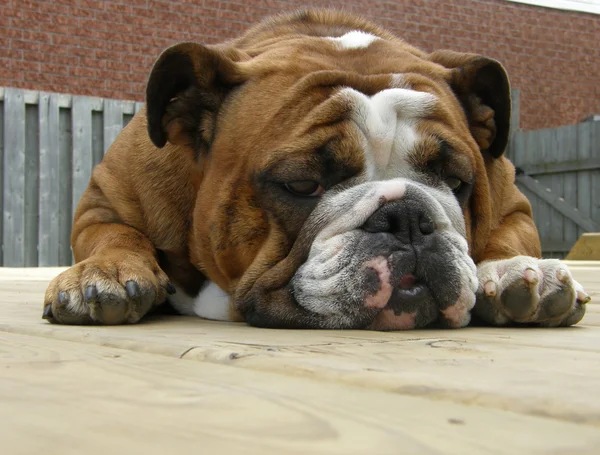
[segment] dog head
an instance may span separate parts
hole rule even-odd
[[[267,20],[236,41],[217,46],[183,43],[166,50],[154,65],[147,88],[147,117],[150,139],[160,148],[168,141],[196,153],[200,177],[193,221],[192,259],[209,278],[231,294],[237,310],[252,324],[263,326],[394,329],[420,327],[436,323],[453,327],[467,325],[477,283],[474,261],[481,254],[491,227],[488,173],[492,162],[499,160],[507,144],[510,110],[510,90],[506,73],[499,63],[483,56],[443,51],[426,54],[360,18],[329,11],[308,11]]]

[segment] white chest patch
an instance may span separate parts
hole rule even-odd
[[[359,49],[368,47],[373,41],[380,39],[380,38],[374,35],[361,31],[351,31],[340,37],[328,37],[327,39],[331,40],[335,42],[343,49]]]
[[[370,97],[351,88],[341,89],[340,95],[347,97],[353,108],[353,119],[364,136],[365,140],[364,146],[367,163],[368,177],[379,179],[399,177],[397,170],[409,168],[406,161],[409,154],[414,148],[419,139],[418,133],[416,128],[418,119],[422,118],[432,110],[436,103],[437,98],[432,94],[404,88],[392,88],[384,90]],[[399,76],[394,78],[399,81]]]
[[[183,290],[176,286],[176,293],[168,298],[170,302],[176,310],[182,314],[190,316],[198,316],[205,319],[225,321],[231,321],[230,310],[230,296],[211,281],[207,281],[203,286],[197,296],[193,297],[186,294]]]

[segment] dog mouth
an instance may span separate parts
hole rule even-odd
[[[422,277],[415,275],[415,271],[404,272],[400,274],[394,273],[393,265],[388,258],[380,256],[365,263],[367,276],[376,273],[378,286],[374,293],[365,295],[365,307],[381,310],[368,327],[377,330],[404,330],[427,326],[436,320],[439,311],[436,307],[434,298],[428,284]]]

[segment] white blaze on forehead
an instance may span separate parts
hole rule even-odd
[[[405,159],[414,148],[419,139],[416,127],[418,119],[422,118],[432,111],[437,99],[434,95],[406,88],[392,88],[384,90],[370,97],[352,88],[346,88],[341,90],[340,94],[348,98],[353,108],[353,119],[366,139],[365,150],[368,166],[372,168],[369,177],[374,178],[390,178],[398,176],[394,171],[407,166]],[[391,78],[396,85],[402,81],[398,75]]]
[[[325,38],[337,43],[342,49],[359,49],[368,47],[373,41],[380,39],[380,38],[374,35],[361,31],[351,31],[340,37],[329,37]]]

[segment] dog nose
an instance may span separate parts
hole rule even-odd
[[[434,233],[436,229],[435,223],[424,206],[417,201],[408,199],[402,199],[387,203],[374,212],[364,224],[361,229],[371,233],[391,233],[404,243],[408,244],[416,241]]]

